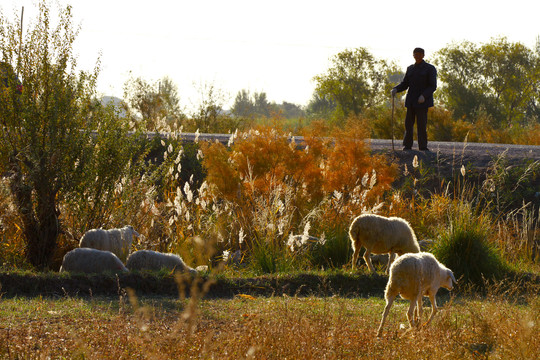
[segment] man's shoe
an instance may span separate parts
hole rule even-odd
[[[425,148],[421,148],[418,150],[423,151],[429,151],[427,152],[431,151],[426,147]]]
[[[412,148],[410,147],[403,147],[404,152],[405,151],[408,150],[412,150]]]

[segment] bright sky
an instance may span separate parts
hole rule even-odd
[[[501,1],[497,0],[435,0],[419,2],[388,0],[373,1],[351,0],[320,1],[316,0],[153,0],[149,1],[103,0],[54,0],[61,5],[72,4],[75,21],[82,26],[76,47],[81,69],[92,70],[100,51],[102,55],[102,71],[99,78],[98,90],[104,94],[122,97],[122,86],[131,75],[153,81],[168,75],[178,87],[182,105],[188,107],[198,103],[200,90],[204,85],[212,85],[223,92],[231,102],[242,88],[254,92],[266,92],[269,100],[279,103],[286,101],[306,106],[313,93],[314,87],[313,77],[327,70],[332,56],[346,49],[365,47],[377,58],[396,62],[403,70],[413,62],[412,51],[417,46],[424,47],[428,63],[432,54],[454,41],[468,40],[477,43],[489,42],[494,37],[505,36],[511,41],[520,42],[532,49],[540,32],[540,2],[536,0]],[[37,16],[36,0],[2,0],[0,6],[5,16],[19,14],[23,5],[25,26]]]

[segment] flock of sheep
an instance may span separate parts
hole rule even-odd
[[[134,236],[141,236],[129,225],[122,228],[105,230],[103,229],[93,229],[86,232],[81,239],[79,243],[79,248],[70,251],[64,256],[60,272],[98,273],[107,271],[114,272],[126,272],[136,270],[140,271],[145,270],[157,271],[164,268],[173,271],[177,270],[184,272],[196,273],[197,271],[186,265],[182,259],[177,255],[173,254],[162,253],[150,250],[140,250],[129,254]]]
[[[363,214],[354,219],[349,229],[349,233],[353,251],[352,268],[355,269],[362,246],[366,249],[363,257],[370,271],[374,273],[376,271],[372,263],[372,254],[388,254],[386,271],[390,275],[385,291],[386,304],[378,331],[376,336],[381,336],[383,327],[391,306],[398,295],[410,302],[407,318],[409,323],[409,330],[420,327],[422,312],[422,298],[428,296],[433,307],[430,316],[424,326],[429,324],[438,310],[435,295],[441,286],[451,291],[456,280],[451,270],[442,265],[431,253],[423,252],[413,230],[407,221],[398,217],[387,217],[371,214]],[[119,272],[168,269],[174,271],[197,273],[197,271],[186,265],[178,255],[162,253],[149,250],[140,250],[129,254],[134,236],[140,235],[129,225],[122,228],[109,230],[95,229],[86,232],[80,240],[79,247],[67,253],[64,257],[60,271],[91,273],[108,271]],[[398,257],[394,260],[397,253]]]

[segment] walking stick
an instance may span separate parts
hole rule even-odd
[[[393,152],[395,152],[394,141],[394,101],[395,95],[392,95],[392,103],[391,118],[392,136],[392,148]]]

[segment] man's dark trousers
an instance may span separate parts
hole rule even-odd
[[[427,149],[427,117],[428,107],[407,107],[407,111],[405,121],[405,135],[403,140],[403,144],[404,148],[411,148],[413,144],[413,138],[415,118],[417,122],[417,132],[419,149]]]

